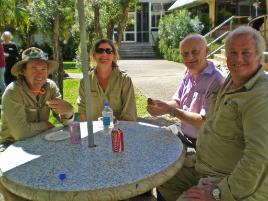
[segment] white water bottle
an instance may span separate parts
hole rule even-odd
[[[105,102],[103,111],[102,112],[103,129],[104,133],[108,135],[110,133],[113,126],[113,111],[110,106],[110,103],[109,102]]]

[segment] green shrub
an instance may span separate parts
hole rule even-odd
[[[181,10],[170,14],[165,16],[160,20],[159,27],[159,43],[158,47],[159,47],[161,53],[165,59],[180,62],[181,60],[178,49],[180,41],[186,36],[191,33],[199,33],[203,30],[204,26],[201,22],[197,16],[193,18],[191,18],[191,13],[185,10]]]

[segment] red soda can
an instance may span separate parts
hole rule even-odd
[[[111,134],[112,140],[112,150],[115,152],[120,152],[124,151],[124,146],[123,131],[119,129],[117,130],[112,130]]]

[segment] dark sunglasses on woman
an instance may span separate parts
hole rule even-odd
[[[104,49],[106,48],[96,48],[96,53],[101,54],[103,54],[105,52],[107,54],[112,54],[113,53],[113,49],[109,48]]]

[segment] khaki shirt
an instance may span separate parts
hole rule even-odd
[[[0,134],[0,144],[7,140],[12,141],[21,140],[35,135],[47,129],[48,129],[47,122],[49,120],[50,112],[50,108],[47,106],[46,101],[56,98],[61,98],[61,95],[57,86],[53,81],[48,79],[44,87],[47,91],[45,94],[36,96],[32,94],[26,83],[22,77],[16,81],[12,82],[6,89],[3,95],[2,100],[2,124]],[[68,124],[70,120],[64,119],[61,121],[65,124]]]
[[[114,67],[109,79],[108,85],[105,91],[101,88],[96,75],[96,69],[89,72],[89,76],[91,89],[91,102],[93,115],[92,113],[92,119],[95,120],[102,116],[102,111],[104,107],[104,102],[109,100],[110,106],[113,110],[113,113],[116,119],[120,120],[135,121],[137,118],[137,113],[135,99],[134,89],[131,78],[127,74],[122,71],[120,71],[118,67]],[[86,113],[85,102],[85,92],[84,81],[82,78],[80,82],[78,101],[77,99],[79,113],[80,112]]]
[[[197,141],[197,157],[196,170],[203,175],[222,178],[221,182],[218,185],[221,191],[222,196],[224,201],[244,200],[251,201],[267,201],[268,199],[268,105],[268,75],[265,75],[261,67],[256,74],[241,88],[237,90],[227,90],[231,83],[230,75],[227,79],[210,108],[207,119],[201,130],[200,134]]]

